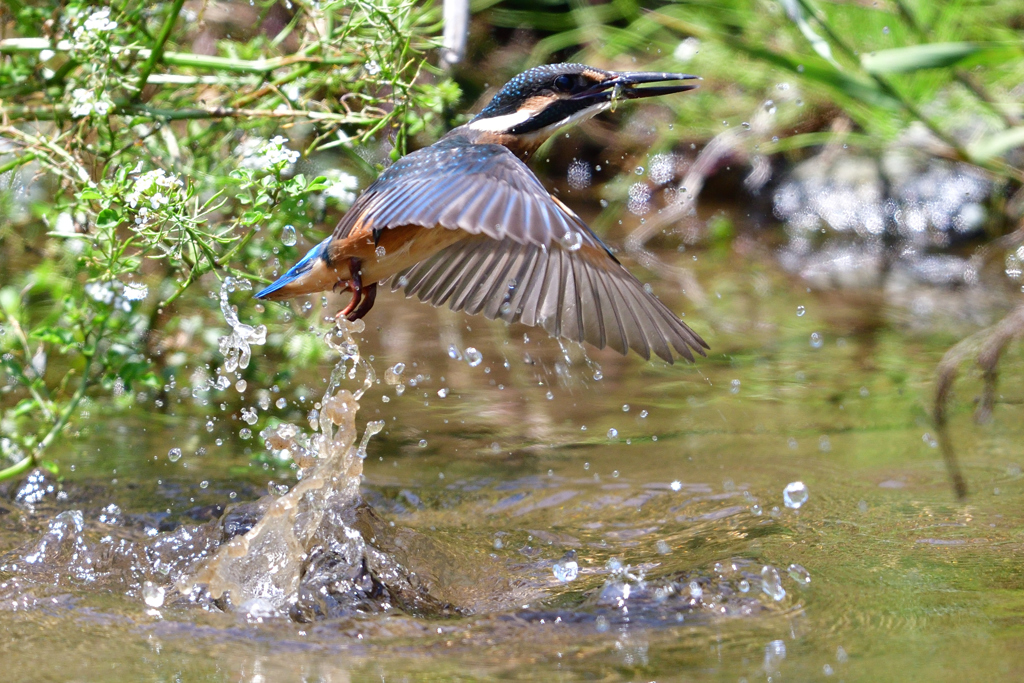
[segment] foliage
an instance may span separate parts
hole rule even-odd
[[[945,3],[908,0],[875,3],[821,2],[814,0],[683,0],[657,4],[628,0],[604,4],[548,1],[542,9],[531,3],[507,0],[490,8],[487,19],[498,26],[535,29],[541,33],[526,61],[540,63],[554,58],[607,63],[627,68],[633,54],[646,54],[644,68],[696,72],[706,80],[692,96],[664,101],[678,111],[677,137],[707,137],[721,132],[723,120],[732,125],[751,118],[765,99],[793,102],[798,106],[779,111],[774,133],[759,141],[763,154],[823,144],[819,130],[805,130],[824,114],[833,116],[837,105],[860,129],[852,140],[877,150],[904,136],[913,122],[925,124],[933,144],[930,152],[976,164],[999,176],[1019,183],[1024,177],[1021,165],[999,158],[1024,140],[1018,86],[1024,76],[1024,44],[1018,27],[1024,18],[1020,4],[1009,0],[961,0]]]
[[[206,327],[220,306],[219,296],[204,296],[216,280],[228,277],[265,282],[298,255],[293,225],[302,236],[329,213],[352,200],[357,174],[373,176],[382,161],[402,155],[411,135],[436,136],[446,123],[443,117],[460,93],[426,61],[439,29],[439,9],[409,0],[360,0],[264,2],[234,5],[229,16],[216,16],[212,3],[185,10],[183,0],[158,3],[53,1],[30,4],[7,2],[0,12],[0,210],[0,352],[4,369],[0,397],[3,457],[18,464],[0,473],[0,479],[24,470],[67,428],[90,393],[107,392],[130,403],[144,388],[166,397],[174,393],[185,347],[208,377],[217,335]],[[253,318],[292,324],[294,333],[305,322],[283,307],[254,307]],[[284,347],[295,335],[272,335],[271,346]],[[229,386],[222,367],[219,378],[197,389]],[[53,194],[52,202],[35,199],[40,186]]]

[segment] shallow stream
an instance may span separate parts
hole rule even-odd
[[[1013,346],[1005,358],[993,420],[978,427],[971,413],[981,380],[969,371],[956,387],[951,435],[971,492],[964,502],[955,498],[929,416],[936,364],[955,341],[1002,316],[1010,300],[979,287],[923,284],[894,269],[882,281],[855,289],[821,289],[780,266],[777,253],[753,232],[718,250],[665,247],[658,252],[670,265],[689,268],[704,290],[700,305],[683,298],[676,283],[653,281],[655,290],[710,343],[711,357],[674,366],[557,344],[538,331],[437,311],[395,295],[380,296],[359,345],[381,379],[363,396],[356,422],[359,437],[370,420],[384,420],[384,430],[368,442],[359,506],[350,504],[338,522],[372,548],[343,581],[333,574],[298,612],[187,599],[173,585],[258,517],[251,503],[271,490],[276,498],[297,483],[292,469],[255,460],[268,414],[307,429],[306,413],[323,391],[333,360],[291,380],[308,388],[309,402],[268,408],[244,439],[245,417],[228,411],[207,429],[205,409],[186,395],[168,410],[142,404],[132,417],[106,415],[96,402],[87,430],[53,452],[63,475],[11,484],[0,506],[0,649],[6,680],[310,681],[507,678],[529,680],[1018,680],[1024,676],[1024,490],[1023,353]],[[362,375],[341,387],[357,390]]]

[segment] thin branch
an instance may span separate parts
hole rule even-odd
[[[174,0],[167,18],[157,39],[156,43],[142,67],[141,74],[132,100],[137,101],[141,96],[151,73],[159,61],[165,45],[182,8],[185,0]]]

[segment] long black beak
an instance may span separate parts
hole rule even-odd
[[[698,84],[680,84],[660,86],[637,87],[644,84],[701,79],[699,76],[679,73],[661,72],[624,72],[615,74],[610,78],[572,97],[573,100],[586,100],[594,103],[610,101],[614,98],[633,99],[664,95],[696,89]]]

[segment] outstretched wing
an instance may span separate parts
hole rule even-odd
[[[392,165],[360,196],[335,229],[334,239],[346,238],[353,233],[412,225],[458,229],[474,235],[483,235],[498,241],[508,238],[520,244],[547,247],[555,243],[606,248],[581,220],[549,194],[529,168],[505,147],[495,144],[475,144],[456,136],[409,154]]]
[[[392,278],[392,291],[405,287],[405,293],[437,306],[447,303],[451,309],[541,327],[551,334],[603,348],[608,345],[625,355],[630,348],[648,360],[653,353],[672,364],[673,350],[692,362],[692,349],[703,356],[707,344],[616,261],[595,246],[583,246],[574,250],[521,243],[510,237],[497,241],[482,236],[459,241]]]

